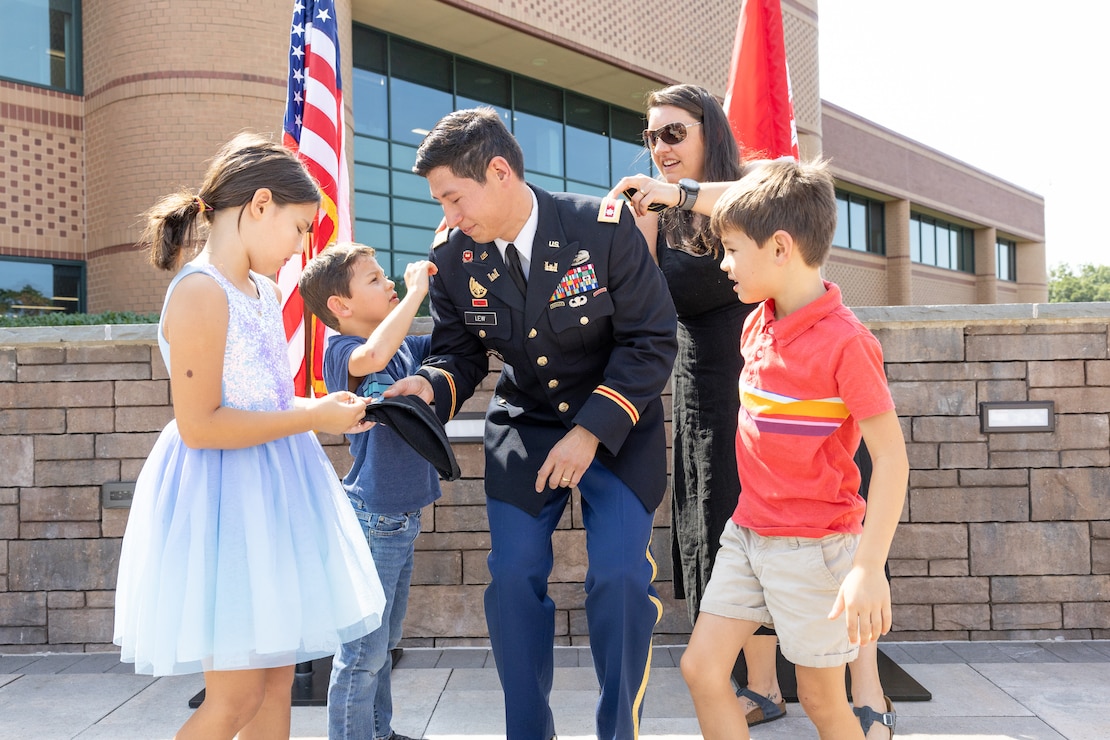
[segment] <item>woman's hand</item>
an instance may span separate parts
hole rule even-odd
[[[607,195],[611,198],[618,198],[622,196],[628,199],[634,213],[638,216],[644,216],[650,211],[657,211],[669,207],[676,207],[681,199],[681,191],[677,185],[655,179],[646,175],[633,175],[622,178]]]

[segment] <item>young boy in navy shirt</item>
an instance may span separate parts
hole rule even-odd
[[[410,740],[392,731],[391,652],[401,639],[414,559],[414,542],[420,530],[421,509],[441,496],[437,471],[390,428],[379,424],[364,432],[348,436],[353,464],[342,483],[364,529],[387,600],[380,628],[362,638],[342,645],[334,658],[328,694],[329,739]],[[429,276],[437,271],[432,263],[423,260],[409,264],[405,272],[406,296],[401,301],[369,246],[348,243],[331,246],[307,264],[298,283],[306,308],[340,335],[331,337],[324,355],[324,380],[329,391],[346,390],[368,397],[377,397],[395,381],[417,371],[428,354],[430,336],[407,336],[412,322],[429,288]]]

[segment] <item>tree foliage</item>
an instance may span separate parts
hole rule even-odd
[[[51,307],[54,303],[29,283],[17,290],[9,289],[0,289],[0,316],[9,314],[22,315],[29,313],[41,313],[35,307]]]
[[[1050,303],[1079,302],[1103,302],[1110,301],[1110,266],[1089,264],[1080,265],[1076,274],[1070,265],[1060,264],[1050,269],[1048,286]]]

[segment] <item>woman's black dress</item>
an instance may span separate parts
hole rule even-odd
[[[678,313],[678,350],[673,377],[673,409],[672,554],[675,596],[686,599],[691,623],[695,620],[725,524],[735,509],[740,489],[735,458],[735,442],[739,404],[738,382],[742,363],[739,348],[742,325],[755,305],[740,303],[726,274],[719,269],[720,257],[694,255],[661,245],[658,251],[660,267],[665,276]]]

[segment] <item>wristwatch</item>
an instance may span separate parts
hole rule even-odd
[[[698,182],[692,179],[684,178],[679,180],[677,184],[680,189],[681,197],[677,207],[681,210],[689,211],[693,209],[699,194],[700,186]]]

